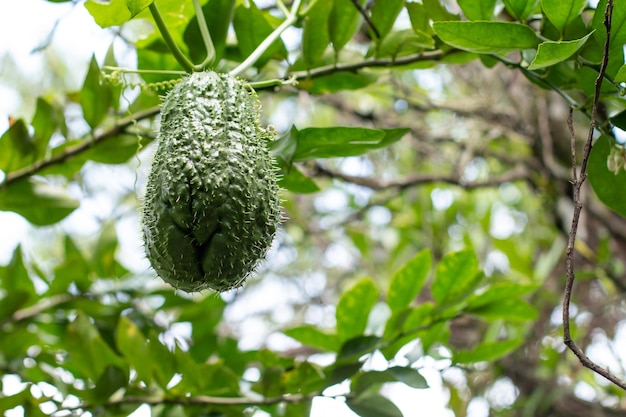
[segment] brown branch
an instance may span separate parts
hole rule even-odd
[[[85,410],[100,407],[115,407],[126,404],[144,404],[153,406],[169,404],[172,405],[206,405],[241,406],[264,406],[282,403],[297,403],[311,399],[322,394],[319,392],[304,394],[289,394],[272,397],[268,397],[257,399],[242,397],[224,397],[206,396],[202,395],[190,397],[167,398],[136,396],[128,396],[117,400],[113,400],[101,405],[92,405],[87,402],[75,407],[63,407],[55,412],[66,411],[74,411]]]
[[[62,153],[48,159],[37,161],[30,165],[15,171],[9,172],[6,177],[4,182],[0,184],[0,187],[3,187],[37,173],[44,169],[53,165],[59,164],[78,155],[96,145],[114,137],[124,132],[126,128],[141,120],[154,116],[159,112],[159,105],[140,111],[117,121],[114,126],[96,136],[92,140],[87,139],[74,146],[69,147]]]
[[[297,71],[286,75],[285,80],[292,78],[300,80],[319,77],[339,72],[356,72],[361,69],[376,67],[393,67],[413,64],[414,63],[426,61],[438,61],[451,54],[461,52],[460,50],[452,50],[445,52],[438,50],[435,51],[420,53],[397,58],[366,59],[360,62],[345,64],[333,64],[320,67],[306,71]]]
[[[467,189],[473,189],[498,186],[504,183],[523,180],[529,180],[529,175],[526,169],[522,166],[500,176],[485,181],[469,182],[463,181],[459,176],[447,175],[418,175],[399,180],[387,181],[366,177],[354,176],[335,171],[316,163],[310,175],[326,177],[335,179],[376,190],[398,189],[402,190],[411,187],[420,185],[440,182],[458,186]]]
[[[608,64],[610,44],[611,20],[613,8],[613,0],[608,0],[604,14],[604,23],[607,32],[604,47],[603,57],[599,73],[595,83],[595,89],[589,130],[586,142],[583,149],[583,156],[579,172],[576,166],[576,151],[573,124],[573,112],[571,108],[568,123],[571,145],[574,210],[566,252],[566,285],[564,291],[563,309],[562,313],[563,319],[564,343],[578,358],[582,365],[602,376],[626,391],[626,382],[614,375],[607,369],[601,367],[590,359],[578,345],[572,340],[570,326],[570,307],[573,285],[575,280],[574,261],[574,251],[579,220],[583,206],[581,198],[581,189],[587,177],[587,166],[592,146],[602,82]]]
[[[356,9],[357,9],[373,32],[374,32],[375,36],[380,39],[381,37],[380,33],[373,23],[367,12],[361,5],[358,0],[351,0]]]

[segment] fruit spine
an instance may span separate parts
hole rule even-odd
[[[267,132],[260,127],[258,99],[253,90],[234,77],[213,72],[198,72],[186,77],[169,92],[164,101],[161,112],[161,124],[143,207],[143,229],[146,254],[157,274],[174,287],[189,292],[211,289],[221,292],[240,286],[265,255],[272,242],[281,216],[276,171],[266,145]]]

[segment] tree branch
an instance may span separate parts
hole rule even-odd
[[[313,171],[309,175],[326,177],[335,179],[376,190],[398,189],[402,190],[408,188],[419,185],[440,182],[458,186],[467,189],[473,189],[498,186],[504,183],[523,180],[529,180],[529,174],[524,166],[520,166],[505,174],[485,181],[469,182],[464,181],[457,176],[451,175],[419,175],[413,176],[403,179],[391,181],[386,181],[373,178],[354,176],[335,171],[325,167],[319,164],[315,164]]]
[[[0,188],[37,173],[45,168],[61,163],[85,151],[98,144],[114,137],[124,132],[126,128],[141,120],[152,117],[158,113],[160,108],[158,105],[154,107],[140,111],[117,121],[114,126],[96,136],[90,140],[86,139],[76,145],[69,147],[62,153],[47,159],[38,161],[26,167],[8,173],[4,182],[0,184]]]
[[[564,337],[564,344],[576,355],[583,366],[588,368],[607,379],[626,391],[626,382],[614,375],[607,369],[601,367],[590,359],[585,353],[572,339],[570,327],[570,307],[573,285],[575,280],[574,261],[574,251],[580,216],[583,206],[581,198],[581,189],[587,177],[587,165],[589,160],[596,124],[597,111],[601,90],[602,81],[609,61],[609,57],[611,26],[611,20],[613,8],[613,0],[608,0],[604,14],[604,23],[607,33],[605,42],[602,62],[598,76],[595,83],[595,90],[589,130],[586,142],[583,149],[583,154],[580,171],[577,170],[576,160],[576,150],[573,123],[573,109],[570,109],[568,124],[570,134],[571,146],[573,189],[574,209],[566,252],[566,285],[564,291],[563,309],[562,313]]]

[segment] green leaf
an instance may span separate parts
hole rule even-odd
[[[256,48],[273,30],[275,26],[269,23],[275,19],[258,9],[254,2],[249,2],[249,8],[242,4],[235,8],[233,24],[236,34],[238,42],[238,47],[243,57],[249,56]],[[271,59],[285,59],[287,56],[287,51],[280,37],[264,53],[254,65],[260,68]]]
[[[128,381],[127,373],[123,370],[113,365],[107,365],[97,381],[95,381],[94,387],[90,392],[85,394],[92,404],[103,404],[116,392],[127,385]]]
[[[320,61],[329,45],[330,41],[329,28],[329,16],[333,6],[333,0],[317,0],[307,9],[303,19],[303,30],[301,44],[303,61],[307,69],[309,69]]]
[[[472,290],[474,290],[482,278],[482,274],[478,268],[478,262],[474,253],[471,249],[458,252],[450,253],[443,257],[439,264],[437,265],[435,277],[431,289],[433,297],[440,305],[444,305],[456,302],[469,295]]]
[[[429,388],[427,381],[415,368],[395,366],[382,371],[372,371],[358,373],[351,386],[351,391],[358,394],[363,392],[372,387],[377,387],[388,382],[401,382],[412,388],[421,389]]]
[[[17,119],[0,138],[0,169],[6,173],[20,169],[31,164],[36,160],[37,152],[37,147],[30,135],[26,124],[23,119]]]
[[[50,140],[55,131],[60,127],[62,131],[66,131],[64,116],[62,110],[54,107],[47,101],[42,98],[38,98],[37,101],[35,114],[32,121],[32,125],[34,129],[34,135],[33,140],[36,152],[37,159],[40,159],[44,157]]]
[[[229,27],[233,18],[236,0],[209,0],[202,8],[203,14],[211,36],[216,55],[215,64],[219,63],[223,56],[226,48],[226,41]],[[184,41],[188,48],[192,61],[199,63],[205,59],[206,55],[206,51],[199,27],[197,18],[195,15],[186,27],[183,37]]]
[[[371,9],[371,20],[373,25],[377,30],[381,39],[385,38],[392,28],[399,14],[403,8],[405,1],[403,0],[386,0],[384,1],[375,1]]]
[[[408,12],[412,28],[415,32],[420,33],[432,33],[432,29],[430,23],[425,7],[422,3],[412,2],[406,3],[406,8]]]
[[[488,321],[509,320],[507,321],[520,322],[529,321],[537,319],[538,315],[536,308],[535,308],[523,300],[519,299],[502,299],[490,303],[479,306],[473,306],[465,309],[466,312],[480,317]]]
[[[623,191],[626,184],[626,170],[621,169],[617,175],[607,168],[607,163],[611,150],[611,146],[612,140],[603,134],[595,143],[592,149],[588,166],[588,172],[589,180],[594,191],[600,200],[611,209],[623,216],[626,217],[626,195]]]
[[[297,146],[293,156],[294,161],[308,160],[318,158],[324,158],[360,155],[374,149],[385,147],[398,140],[410,130],[402,128],[394,129],[372,129],[353,127],[329,127],[327,128],[306,128],[298,131],[297,138]]]
[[[301,89],[306,90],[313,94],[317,94],[332,93],[347,90],[357,90],[367,86],[377,81],[377,77],[363,72],[356,73],[342,72],[337,72],[332,74],[307,80],[302,81],[297,85]]]
[[[435,45],[434,39],[426,33],[412,30],[403,30],[399,31],[394,31],[386,37],[378,47],[377,54],[378,57],[394,57],[394,58],[413,54],[420,50],[427,49],[433,49]]]
[[[379,394],[374,392],[366,392],[354,398],[348,397],[346,404],[361,417],[403,417],[402,413],[395,404],[386,398]]]
[[[539,0],[503,0],[505,6],[507,11],[517,20],[521,22],[525,22],[533,11],[538,3]]]
[[[420,252],[397,271],[392,277],[388,291],[387,302],[393,313],[397,312],[408,306],[418,295],[421,291],[425,283],[431,268],[431,254],[429,250],[425,249]]]
[[[92,56],[89,67],[80,95],[80,102],[85,120],[93,130],[102,122],[105,117],[112,102],[112,93],[109,87],[101,83],[100,74],[100,69],[94,56]]]
[[[32,299],[36,298],[36,293],[34,285],[24,265],[22,251],[19,245],[13,253],[13,255],[8,265],[0,268],[0,285],[2,295],[0,299],[0,317],[6,317],[25,305]]]
[[[146,339],[139,329],[131,320],[126,317],[122,316],[118,322],[116,333],[116,344],[119,351],[124,357],[128,359],[129,364],[134,368],[137,373],[137,378],[150,386],[152,379],[151,359]]]
[[[293,328],[283,331],[284,334],[292,338],[305,345],[317,348],[326,351],[337,351],[339,347],[339,341],[336,335],[323,332],[315,326],[307,325],[303,325],[298,327]]]
[[[116,366],[121,369],[126,369],[125,363],[118,357],[102,338],[100,334],[88,316],[79,310],[75,319],[68,325],[64,345],[69,355],[67,366],[71,372],[74,372],[76,377],[87,377],[95,381],[97,381],[109,365]]]
[[[626,82],[626,64],[624,65],[622,65],[618,71],[615,77],[615,82],[620,83]]]
[[[135,17],[151,4],[155,0],[126,0],[126,5],[131,14],[131,18]]]
[[[466,21],[458,22],[451,22],[437,22],[433,23],[433,28],[442,41],[451,46],[471,52],[477,53],[498,54],[505,54],[510,52],[536,48],[538,44],[537,36],[533,30],[527,26],[510,22],[470,22]]]
[[[430,20],[434,22],[443,21],[452,21],[459,20],[459,16],[449,12],[445,5],[442,1],[438,0],[422,0],[426,14]]]
[[[18,213],[34,225],[40,226],[53,224],[58,222],[67,216],[79,206],[79,202],[71,197],[65,188],[49,184],[33,178],[18,181],[0,189],[0,210],[11,211]]]
[[[494,11],[496,0],[458,0],[459,7],[461,8],[466,17],[470,20],[479,20],[488,21],[492,18]]]
[[[524,339],[512,339],[496,342],[483,343],[469,350],[464,350],[457,352],[453,355],[453,362],[462,364],[465,363],[473,363],[486,361],[489,362],[493,361],[502,357],[513,351],[524,343]]]
[[[538,286],[532,285],[523,285],[507,282],[497,283],[491,286],[482,293],[469,298],[468,303],[468,308],[476,308],[496,302],[500,302],[511,299],[517,298],[536,290]]]
[[[93,17],[97,24],[103,28],[114,26],[118,26],[126,22],[131,19],[131,13],[127,5],[127,0],[112,0],[105,3],[95,0],[88,0],[85,4],[85,6],[89,12]]]
[[[313,193],[320,190],[319,186],[310,178],[304,175],[297,166],[293,165],[289,169],[281,167],[281,175],[279,179],[279,186],[289,191],[296,193]]]
[[[344,47],[357,31],[361,23],[362,17],[357,9],[351,0],[334,0],[332,9],[329,18],[329,35],[334,49],[337,53]],[[362,7],[364,0],[357,0]]]
[[[548,41],[540,43],[535,57],[527,69],[534,70],[554,65],[558,63],[566,60],[576,53],[586,42],[593,33],[591,33],[580,39],[569,41],[557,41],[559,42]]]
[[[155,380],[162,389],[165,389],[171,380],[177,370],[174,354],[167,349],[159,340],[159,337],[154,328],[150,333],[148,345],[149,355],[151,360],[150,364],[152,369],[152,375],[154,376]]]
[[[378,298],[378,291],[372,279],[368,278],[364,278],[359,281],[342,295],[338,302],[336,309],[336,318],[337,336],[342,342],[364,333],[370,312]]]
[[[565,26],[582,14],[582,12],[587,4],[587,0],[541,0],[541,6],[545,15],[556,28],[562,33],[563,33]]]
[[[346,364],[358,362],[361,357],[372,352],[380,347],[381,338],[369,335],[367,336],[359,336],[346,341],[341,347],[337,356],[337,363]]]

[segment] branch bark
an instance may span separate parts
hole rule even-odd
[[[580,170],[577,169],[576,146],[573,124],[573,109],[570,109],[568,124],[570,134],[574,209],[566,252],[566,283],[565,287],[562,313],[564,337],[564,344],[576,355],[583,366],[597,373],[626,391],[626,382],[613,374],[609,369],[603,368],[589,358],[571,337],[570,320],[570,307],[575,277],[574,265],[575,245],[580,217],[583,206],[581,196],[581,189],[587,177],[587,168],[592,146],[602,82],[607,68],[609,57],[611,26],[611,20],[613,8],[613,0],[608,0],[604,14],[604,24],[607,31],[601,67],[595,83],[595,89],[589,130],[586,142],[584,146]]]

